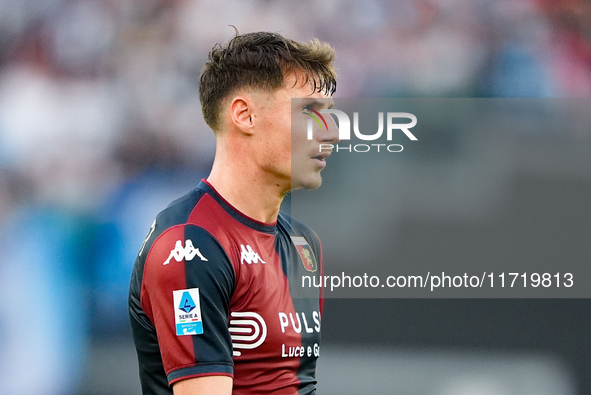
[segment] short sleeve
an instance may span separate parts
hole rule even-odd
[[[211,375],[222,375],[233,376],[232,344],[228,326],[230,301],[235,288],[235,277],[233,267],[225,251],[213,236],[200,227],[192,225],[180,225],[167,230],[154,242],[146,259],[141,294],[141,305],[155,327],[163,365],[169,384],[188,378]]]

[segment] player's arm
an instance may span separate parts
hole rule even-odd
[[[232,387],[233,381],[231,377],[223,376],[206,376],[204,377],[200,377],[179,381],[173,385],[173,389],[174,395],[194,395],[198,394],[209,395],[230,395],[232,391]]]
[[[142,305],[145,311],[149,311],[156,330],[164,369],[175,394],[229,394],[232,388],[233,366],[233,349],[229,329],[229,305],[235,284],[234,269],[221,245],[205,230],[192,224],[170,228],[155,241],[148,255],[144,275]]]

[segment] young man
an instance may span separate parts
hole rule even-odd
[[[174,202],[158,215],[139,253],[132,276],[129,301],[132,327],[139,360],[143,394],[314,394],[316,362],[319,352],[322,294],[318,288],[302,288],[301,276],[320,276],[322,269],[320,243],[313,231],[278,210],[287,191],[300,188],[315,188],[321,185],[321,172],[330,153],[319,146],[338,142],[338,131],[330,116],[323,128],[314,122],[313,138],[308,140],[307,125],[315,111],[331,107],[336,81],[333,66],[334,50],[327,44],[318,42],[298,43],[276,34],[261,32],[236,36],[225,45],[214,47],[201,74],[200,96],[205,120],[215,133],[217,142],[215,161],[210,176],[184,197]]]

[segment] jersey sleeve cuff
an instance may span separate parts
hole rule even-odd
[[[202,364],[194,366],[181,368],[176,370],[174,370],[167,374],[167,379],[170,385],[181,380],[191,378],[205,376],[212,376],[217,375],[233,377],[233,364],[229,363],[212,363],[210,364]]]

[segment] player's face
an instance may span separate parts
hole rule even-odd
[[[274,93],[270,101],[272,105],[265,106],[265,116],[270,124],[265,134],[268,143],[269,151],[273,152],[268,158],[269,170],[273,171],[278,178],[288,182],[287,189],[298,189],[302,188],[311,189],[319,187],[322,181],[320,172],[327,166],[326,159],[330,155],[331,151],[327,149],[320,150],[320,144],[335,144],[338,140],[338,130],[332,118],[328,114],[322,115],[327,125],[321,121],[322,128],[309,114],[319,117],[313,112],[332,107],[333,102],[331,98],[319,92],[312,92],[311,84],[302,84],[298,81],[294,87],[295,77],[287,78],[285,86]],[[313,120],[313,134],[312,139],[308,139],[308,120]]]

